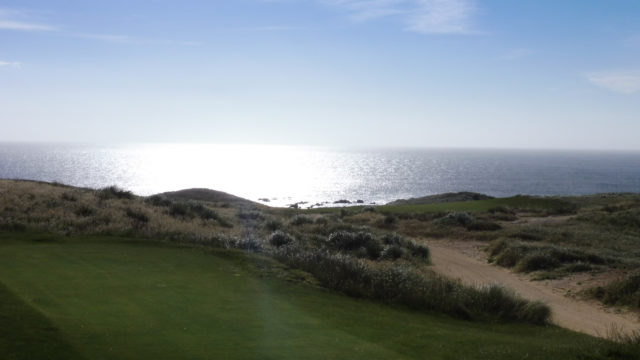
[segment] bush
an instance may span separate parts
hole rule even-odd
[[[636,272],[627,278],[613,282],[603,287],[597,287],[591,290],[592,295],[607,305],[622,305],[631,306],[635,308],[640,308],[640,272]]]
[[[498,213],[503,214],[514,214],[514,213],[509,207],[502,205],[488,209],[488,213],[494,214]]]
[[[130,209],[132,208],[127,208],[125,212],[127,217],[128,217],[134,221],[137,225],[141,225],[145,224],[149,222],[149,217],[143,212],[138,210]]]
[[[385,234],[382,238],[382,242],[386,245],[404,245],[406,241],[403,237],[395,233],[390,233],[392,234]]]
[[[492,242],[488,249],[491,258],[496,264],[506,267],[515,267],[517,271],[528,272],[533,271],[560,268],[563,264],[569,264],[564,271],[580,271],[579,268],[584,268],[589,264],[594,264],[598,265],[602,264],[619,262],[613,258],[608,258],[577,248],[553,246],[551,245],[530,245],[501,238]],[[576,264],[573,268],[569,265]]]
[[[220,217],[219,216],[215,211],[199,203],[198,203],[191,202],[187,203],[188,208],[192,211],[199,217],[204,220],[216,220]]]
[[[296,215],[290,220],[290,224],[294,226],[301,226],[307,224],[312,224],[313,222],[314,221],[310,218],[305,216],[300,215]]]
[[[395,244],[393,245],[387,246],[382,252],[380,256],[381,259],[388,260],[395,260],[400,258],[404,256],[406,251],[406,250],[399,245]]]
[[[218,213],[211,209],[199,203],[193,202],[172,202],[169,207],[169,214],[174,217],[193,218],[197,216],[198,217],[204,220],[220,220]]]
[[[362,231],[355,233],[344,231],[340,231],[329,234],[328,241],[334,248],[341,250],[352,251],[361,248],[365,248],[370,259],[374,259],[379,257],[382,250],[382,246],[375,238],[372,234]]]
[[[155,206],[162,207],[167,207],[171,206],[173,202],[171,200],[160,195],[155,195],[145,198],[145,203]]]
[[[270,219],[265,222],[264,225],[265,228],[270,231],[274,231],[282,229],[284,225],[283,224],[282,222],[276,219]]]
[[[64,193],[61,195],[61,199],[65,201],[74,202],[78,201],[77,200],[77,198],[72,194],[68,193]]]
[[[471,231],[494,231],[502,229],[501,225],[497,223],[489,221],[475,221],[465,227]]]
[[[325,217],[318,217],[315,221],[314,223],[317,225],[323,226],[327,226],[329,224],[329,220]]]
[[[254,221],[259,220],[263,217],[262,216],[259,211],[239,211],[236,215],[239,219],[244,220]]]
[[[464,212],[453,212],[455,213],[450,213],[443,217],[437,220],[438,224],[446,226],[463,226],[465,227],[471,225],[474,221],[473,216],[468,213]]]
[[[185,204],[187,203],[172,203],[169,207],[169,214],[174,217],[186,217],[192,214],[189,214],[189,207]]]
[[[290,244],[294,241],[294,238],[288,234],[282,231],[278,230],[277,230],[270,235],[269,239],[269,243],[274,246],[278,247]]]
[[[246,251],[255,252],[261,252],[263,249],[262,243],[257,239],[251,236],[250,236],[239,239],[233,238],[226,242],[226,247],[231,248],[241,249]]]
[[[99,199],[103,200],[114,199],[134,199],[134,194],[130,191],[125,190],[120,188],[116,186],[110,186],[101,189],[97,191],[97,195]]]
[[[381,258],[386,259],[396,259],[404,255],[410,254],[411,256],[419,259],[428,261],[430,256],[430,252],[428,247],[424,245],[418,244],[411,240],[406,239],[395,233],[387,234],[382,237],[382,242],[389,246],[384,250],[391,252],[387,254],[383,251]],[[401,256],[395,256],[399,254],[399,251],[393,247],[398,247],[402,249],[402,253]]]
[[[544,325],[549,319],[550,311],[546,305],[525,300],[499,287],[476,288],[465,286],[458,282],[421,270],[415,270],[409,267],[392,263],[374,263],[341,254],[332,254],[326,251],[318,250],[310,251],[291,246],[278,248],[274,254],[277,259],[290,266],[304,270],[315,276],[323,286],[339,291],[351,296],[370,298],[389,303],[395,303],[425,311],[440,311],[463,319],[482,318],[494,318],[510,321],[521,321]]]
[[[27,225],[23,223],[14,221],[9,221],[11,222],[4,223],[0,223],[0,230],[9,231],[19,232],[23,232],[27,230]]]
[[[528,272],[540,270],[544,270],[553,269],[559,267],[561,264],[559,260],[553,256],[551,252],[543,250],[539,250],[529,253],[517,262],[516,271],[523,272]]]
[[[410,252],[412,256],[428,262],[430,259],[430,252],[429,248],[425,245],[419,244],[417,244],[413,241],[409,241],[407,244],[407,248]]]
[[[81,205],[74,211],[75,215],[81,217],[86,217],[90,216],[94,214],[94,209],[90,207],[85,205]]]

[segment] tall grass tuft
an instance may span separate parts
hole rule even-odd
[[[325,250],[308,250],[293,246],[284,246],[276,249],[273,254],[277,259],[290,266],[304,270],[315,276],[324,287],[340,291],[350,296],[369,298],[402,305],[425,311],[440,311],[459,318],[472,319],[492,318],[508,321],[523,321],[535,324],[545,324],[549,320],[550,310],[546,305],[525,300],[502,288],[494,286],[483,288],[466,287],[460,283],[437,275],[431,272],[420,271],[410,266],[397,263],[380,263],[352,257],[341,253],[335,254]]]
[[[97,191],[97,195],[99,199],[103,200],[114,199],[134,199],[134,194],[130,191],[122,189],[116,186],[110,186],[101,189]]]

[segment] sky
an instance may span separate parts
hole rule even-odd
[[[429,0],[180,0],[0,0],[0,141],[93,142],[144,142],[274,144],[328,146],[517,148],[640,150],[640,0],[597,1]]]

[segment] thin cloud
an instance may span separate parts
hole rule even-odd
[[[202,42],[196,41],[182,41],[137,37],[126,35],[103,34],[85,33],[67,33],[68,36],[86,39],[95,40],[117,44],[155,45],[172,45],[195,46],[202,45]]]
[[[363,22],[383,18],[395,17],[405,24],[406,30],[427,34],[474,34],[479,32],[472,30],[472,20],[476,12],[476,8],[471,0],[322,0],[322,3],[347,11],[352,20]]]
[[[617,71],[606,71],[590,73],[586,75],[587,80],[593,84],[600,87],[613,92],[627,94],[631,94],[640,91],[640,70],[621,70]]]
[[[534,50],[526,48],[517,48],[519,49],[514,49],[508,52],[502,56],[503,59],[508,60],[516,60],[528,57],[536,53]]]
[[[46,24],[36,23],[31,21],[23,20],[27,16],[22,12],[13,10],[5,9],[0,9],[0,29],[4,30],[23,31],[54,31],[58,29],[53,26]]]
[[[465,0],[418,0],[419,8],[410,18],[411,25],[409,29],[417,32],[429,34],[470,34],[475,32],[471,28],[471,19],[476,10],[473,4]]]
[[[21,67],[21,63],[20,62],[16,62],[0,61],[0,68],[3,67],[8,67],[19,68]]]
[[[279,25],[265,25],[267,26],[244,27],[231,28],[230,30],[243,31],[268,32],[287,31],[298,30],[305,29],[299,26]]]

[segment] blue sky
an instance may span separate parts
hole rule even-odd
[[[376,0],[342,0],[124,1],[0,0],[0,141],[162,142],[187,142],[380,146],[536,148],[607,149],[640,149],[640,1]]]

